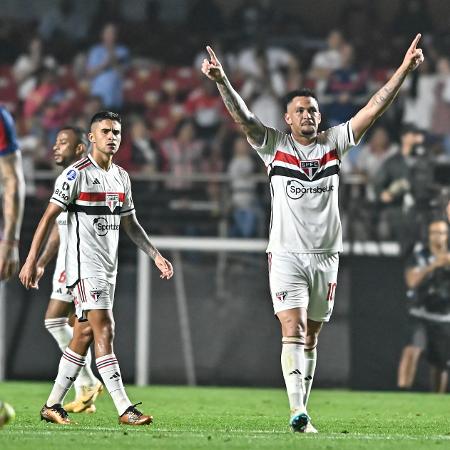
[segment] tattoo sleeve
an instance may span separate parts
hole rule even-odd
[[[377,92],[371,98],[368,103],[368,107],[373,108],[375,112],[376,117],[380,116],[388,107],[392,102],[396,96],[399,90],[407,75],[408,71],[399,68],[385,85]]]
[[[223,81],[217,83],[218,89],[226,107],[235,122],[240,125],[243,131],[251,141],[258,145],[262,145],[264,141],[266,131],[265,127],[261,122],[248,108],[244,101],[231,85],[228,78],[224,77]]]
[[[4,185],[3,204],[4,227],[3,240],[11,242],[18,241],[20,237],[20,233],[22,222],[24,209],[25,195],[25,185],[23,173],[21,155],[19,151],[14,153],[0,158],[0,170]]]
[[[137,220],[135,214],[131,214],[122,218],[122,224],[127,234],[130,238],[137,246],[154,260],[159,253],[155,246],[151,242],[147,234]]]

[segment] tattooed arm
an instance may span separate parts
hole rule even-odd
[[[23,173],[21,156],[20,152],[15,152],[0,158],[0,171],[4,186],[3,199],[3,213],[4,227],[3,236],[0,245],[0,279],[7,279],[17,272],[19,266],[18,245],[23,216],[25,196],[25,185]]]
[[[231,85],[226,75],[220,62],[211,47],[207,46],[206,48],[209,54],[211,61],[204,59],[202,66],[202,72],[209,78],[217,83],[217,86],[226,107],[233,119],[241,128],[249,140],[254,144],[258,146],[263,145],[266,132],[266,128],[261,122],[248,108],[243,100]]]
[[[130,238],[140,249],[154,260],[155,264],[162,274],[159,277],[169,279],[173,276],[173,269],[171,263],[163,257],[151,242],[147,234],[139,223],[134,213],[121,217],[121,223],[125,231]]]
[[[417,48],[417,44],[421,36],[419,33],[413,41],[408,49],[401,65],[390,79],[369,101],[366,106],[361,109],[351,120],[351,124],[355,141],[358,142],[365,132],[374,122],[378,117],[382,115],[392,102],[396,96],[407,75],[418,67],[424,60],[422,49]]]

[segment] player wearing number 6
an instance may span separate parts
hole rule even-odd
[[[270,287],[274,311],[280,321],[282,334],[281,364],[291,410],[290,424],[293,431],[302,432],[316,432],[310,421],[306,408],[315,371],[318,336],[323,323],[329,321],[333,309],[339,261],[339,253],[342,249],[342,236],[338,205],[339,172],[342,158],[351,147],[358,143],[365,132],[393,101],[408,73],[417,68],[423,61],[422,49],[416,48],[421,35],[417,34],[406,53],[402,63],[391,78],[354,117],[345,123],[318,133],[321,116],[317,99],[312,91],[303,89],[287,94],[284,100],[285,113],[284,118],[290,129],[289,134],[267,127],[251,112],[231,85],[220,62],[212,49],[207,47],[210,58],[203,61],[202,72],[216,83],[225,104],[234,121],[240,125],[250,144],[265,163],[270,182],[272,206],[268,254]]]

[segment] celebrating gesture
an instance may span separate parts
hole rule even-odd
[[[417,45],[421,37],[420,33],[416,35],[416,36],[412,42],[405,55],[403,63],[409,71],[415,70],[424,60],[423,52],[421,48],[417,48]]]
[[[201,69],[205,76],[215,82],[226,107],[234,120],[241,128],[252,146],[266,165],[270,179],[272,199],[271,227],[268,249],[270,287],[274,311],[280,323],[282,334],[281,364],[291,410],[290,426],[294,432],[317,433],[306,410],[315,370],[318,338],[323,323],[329,321],[333,310],[339,262],[339,254],[342,250],[342,235],[338,204],[338,191],[340,166],[343,158],[350,149],[358,143],[366,131],[392,103],[408,73],[417,68],[424,60],[422,50],[416,47],[422,35],[417,34],[407,51],[401,64],[393,75],[356,115],[344,123],[319,133],[321,117],[318,101],[314,93],[306,88],[288,93],[284,99],[284,120],[291,130],[289,134],[265,126],[248,108],[243,100],[231,85],[220,62],[212,49],[208,46],[209,59],[204,59]]]
[[[209,78],[213,81],[218,82],[222,81],[225,77],[225,74],[221,64],[211,47],[207,45],[206,50],[208,51],[210,58],[210,62],[205,58],[202,65],[202,72]]]

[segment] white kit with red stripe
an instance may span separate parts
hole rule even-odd
[[[341,159],[351,146],[355,145],[349,121],[318,134],[316,141],[308,146],[304,146],[295,141],[292,136],[267,127],[264,145],[260,147],[252,145],[266,164],[270,182],[272,206],[268,252],[319,253],[333,253],[342,251],[342,232],[338,206],[338,190]]]
[[[117,258],[120,217],[134,213],[134,207],[132,199],[130,179],[126,171],[113,163],[107,172],[99,166],[92,157],[88,156],[65,169],[55,182],[55,188],[50,201],[67,211],[67,245],[59,249],[65,253],[66,285],[70,287],[75,285],[79,280],[93,277],[107,281],[114,284],[117,272]]]

